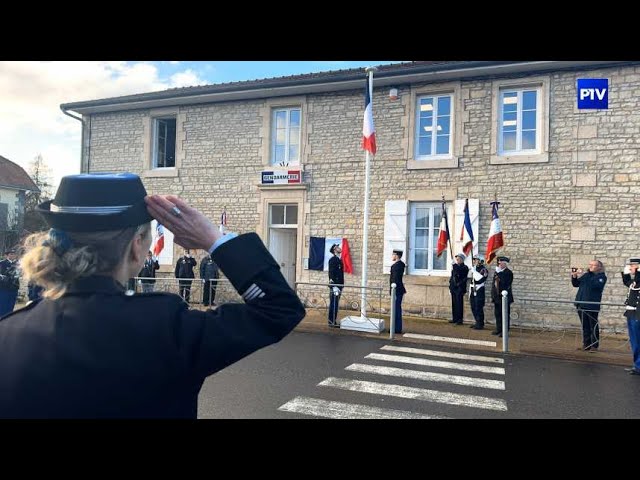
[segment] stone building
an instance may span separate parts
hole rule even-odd
[[[467,61],[459,62],[417,62],[380,66],[374,75],[373,112],[379,149],[371,164],[368,275],[369,285],[381,285],[386,303],[391,248],[404,248],[407,266],[405,309],[420,315],[446,318],[451,310],[448,283],[450,258],[435,256],[443,194],[457,251],[465,198],[469,200],[477,251],[484,255],[491,219],[491,202],[497,197],[505,242],[502,252],[510,258],[515,277],[514,323],[578,322],[570,304],[565,309],[521,299],[573,299],[576,293],[569,280],[570,266],[584,266],[594,257],[604,261],[609,278],[602,301],[622,304],[625,292],[618,275],[627,257],[639,254],[636,238],[640,225],[638,152],[640,148],[640,62],[532,61]],[[355,270],[345,283],[360,286],[365,156],[361,147],[365,78],[363,69],[355,69],[197,87],[63,104],[62,109],[80,114],[83,125],[82,172],[130,171],[141,175],[149,192],[178,194],[217,221],[226,206],[228,229],[239,232],[258,231],[280,263],[289,282],[327,282],[327,272],[306,270],[310,236],[348,238]],[[608,110],[577,109],[577,80],[587,78],[608,79]],[[603,325],[622,324],[621,309],[610,308],[601,313]],[[163,268],[169,269],[179,251],[169,251]]]

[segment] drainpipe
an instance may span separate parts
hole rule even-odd
[[[82,126],[81,139],[81,159],[80,172],[83,173],[89,173],[90,169],[90,146],[91,124],[91,117],[89,117],[88,139],[89,143],[86,149],[86,155],[85,154],[85,128],[86,124],[85,120],[81,117],[76,116],[71,114],[65,109],[61,105],[60,109],[64,114],[81,122]],[[87,171],[83,172],[83,168],[84,164],[83,160],[85,156],[86,156],[86,170]]]

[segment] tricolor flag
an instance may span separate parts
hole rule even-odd
[[[342,250],[341,256],[345,273],[353,273],[353,265],[348,242],[346,238],[332,237],[333,238],[317,237],[310,237],[309,256],[309,270],[321,270],[328,271],[328,262],[332,255],[330,251],[331,246],[335,244],[340,245]]]
[[[437,243],[437,257],[440,257],[442,253],[446,251],[447,247],[447,244],[450,240],[450,236],[447,216],[445,204],[446,203],[442,202],[442,210],[440,228]]]
[[[492,220],[490,228],[489,236],[485,258],[486,264],[489,264],[496,256],[497,251],[504,246],[504,240],[500,220],[498,216],[498,208],[499,202],[495,201],[491,202],[492,208]]]
[[[473,243],[474,239],[472,229],[469,210],[469,206],[468,199],[465,199],[464,214],[464,220],[460,237],[460,241],[463,242],[463,253],[468,256],[473,248]]]
[[[373,119],[372,104],[372,100],[370,96],[370,86],[369,82],[370,78],[368,75],[366,84],[365,101],[365,107],[363,127],[363,131],[362,148],[369,151],[370,153],[375,155],[376,151],[376,147],[375,128]]]
[[[157,257],[163,249],[164,247],[164,229],[162,225],[158,223],[156,229],[156,237],[153,250],[154,255]]]

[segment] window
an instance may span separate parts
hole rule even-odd
[[[175,168],[176,162],[176,117],[168,118],[153,118],[153,153],[152,162],[153,168]]]
[[[504,90],[500,92],[499,130],[499,153],[512,154],[521,152],[526,153],[536,153],[539,149],[539,108],[538,104],[540,96],[537,88],[532,89]]]
[[[279,108],[272,111],[272,117],[271,164],[281,166],[296,165],[300,164],[301,115],[301,108]]]
[[[447,260],[449,257],[448,253],[443,254],[439,257],[436,256],[437,244],[442,216],[442,207],[441,203],[410,203],[409,240],[408,274],[427,274],[436,271],[448,271]],[[452,236],[451,230],[453,226],[449,220],[449,228]]]
[[[270,225],[273,227],[297,226],[298,218],[298,205],[284,205],[272,204],[270,210]]]
[[[417,96],[414,147],[415,147],[414,158],[418,160],[443,158],[451,156],[452,148],[452,134],[451,130],[452,120],[452,94],[447,95],[425,96]]]

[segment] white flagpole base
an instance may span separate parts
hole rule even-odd
[[[381,333],[384,329],[384,320],[380,319],[362,316],[347,316],[340,320],[340,329],[359,331]]]

